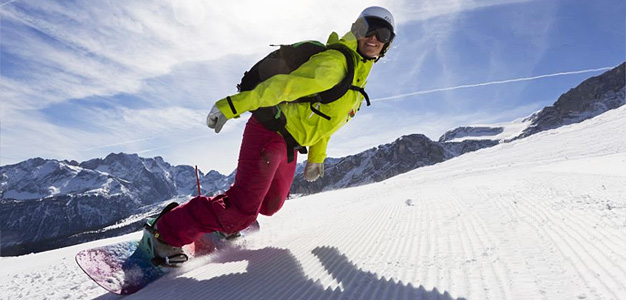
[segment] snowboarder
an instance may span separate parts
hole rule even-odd
[[[158,218],[149,222],[144,233],[144,239],[151,248],[153,256],[163,258],[170,265],[176,265],[188,260],[181,246],[191,243],[204,233],[219,231],[226,234],[235,234],[253,223],[259,214],[271,216],[281,209],[288,195],[296,167],[295,151],[302,147],[310,147],[304,172],[306,181],[314,181],[323,176],[327,145],[332,134],[353,117],[363,103],[363,97],[358,91],[350,90],[331,104],[317,105],[315,109],[323,112],[329,119],[323,118],[312,113],[313,105],[289,102],[302,97],[316,94],[331,88],[345,77],[347,66],[346,57],[340,51],[328,50],[315,55],[291,73],[269,78],[249,91],[244,91],[217,101],[207,116],[207,125],[218,134],[229,119],[235,118],[244,112],[256,110],[261,107],[277,106],[286,119],[285,131],[278,132],[269,129],[253,115],[246,124],[240,151],[235,181],[225,193],[211,197],[199,196],[182,205],[164,210]],[[373,64],[384,56],[395,36],[393,15],[384,8],[375,6],[364,9],[350,29],[341,39],[333,31],[326,45],[340,44],[349,48],[354,59],[354,76],[352,84],[363,88]],[[295,140],[296,146],[288,149]]]

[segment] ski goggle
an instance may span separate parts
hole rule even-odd
[[[365,37],[370,37],[375,35],[378,41],[382,42],[383,43],[387,43],[392,41],[394,36],[393,32],[387,28],[378,28],[368,31],[365,35]]]
[[[354,23],[352,27],[352,31],[357,38],[376,36],[377,40],[383,43],[389,43],[394,39],[395,35],[386,22],[378,19],[370,18],[360,18]]]

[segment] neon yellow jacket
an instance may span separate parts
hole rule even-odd
[[[358,111],[364,98],[358,91],[350,90],[344,95],[332,103],[326,104],[315,103],[316,108],[332,118],[327,120],[312,112],[311,108],[309,103],[288,103],[302,97],[313,95],[331,88],[341,81],[347,73],[347,64],[344,55],[337,50],[327,50],[313,56],[297,69],[288,74],[276,75],[257,85],[253,90],[241,92],[230,97],[238,114],[255,110],[260,107],[270,107],[278,104],[287,119],[286,129],[300,145],[309,147],[308,162],[322,163],[326,157],[327,145],[332,134],[348,122]],[[373,64],[372,60],[364,61],[357,51],[357,39],[352,33],[347,33],[340,40],[334,31],[329,38],[327,44],[342,43],[353,51],[355,74],[352,84],[359,87],[364,87],[368,76]],[[231,109],[225,97],[216,102],[217,108],[229,119],[237,117]]]

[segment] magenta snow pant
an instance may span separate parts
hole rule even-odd
[[[248,121],[243,135],[235,181],[231,187],[225,193],[210,198],[205,196],[198,196],[168,212],[159,219],[157,227],[162,239],[167,243],[173,246],[180,246],[191,243],[204,233],[218,231],[230,234],[242,230],[254,222],[259,214],[270,216],[277,212],[283,205],[288,195],[292,183],[297,161],[297,153],[293,153],[295,158],[291,163],[287,162],[287,146],[281,135],[267,129],[252,116]]]

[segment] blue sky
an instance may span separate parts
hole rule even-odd
[[[345,33],[361,10],[371,4],[389,7],[397,20],[397,37],[388,55],[373,68],[367,88],[373,101],[331,139],[328,151],[330,156],[339,157],[354,154],[412,133],[422,133],[435,140],[447,130],[462,125],[505,122],[524,117],[556,101],[559,96],[583,81],[623,62],[626,56],[626,2],[622,0],[513,0],[337,1],[323,0],[225,1],[191,0],[161,1],[133,0],[129,1],[5,0],[0,5],[0,65],[1,81],[0,166],[36,157],[83,161],[116,152],[136,153],[146,157],[161,156],[172,164],[198,165],[205,172],[212,169],[229,174],[235,167],[242,133],[247,117],[229,121],[221,134],[216,134],[205,126],[205,117],[215,101],[234,93],[243,72],[272,49],[269,44],[291,43],[311,39],[325,41],[330,31]]]

